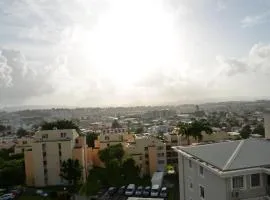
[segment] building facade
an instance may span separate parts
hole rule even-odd
[[[82,167],[82,181],[86,180],[88,170],[91,166],[91,155],[87,154],[91,151],[86,144],[85,136],[81,136],[73,129],[67,129],[63,130],[50,130],[38,131],[35,135],[30,149],[25,151],[25,162],[26,184],[29,186],[36,186],[41,187],[51,185],[64,185],[68,183],[59,176],[62,162],[71,159],[78,159]]]
[[[218,199],[223,200],[252,200],[269,199],[270,177],[270,172],[269,168],[270,164],[270,142],[263,139],[248,139],[244,140],[218,143],[205,145],[201,145],[190,147],[174,147],[174,150],[178,153],[179,179],[180,200],[214,200]]]

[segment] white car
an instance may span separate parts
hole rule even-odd
[[[126,187],[125,195],[128,196],[132,196],[134,193],[136,189],[136,188],[135,184],[129,184],[127,188]]]
[[[43,190],[38,189],[37,191],[36,189],[36,194],[38,195],[42,195],[43,194]]]
[[[7,193],[9,194],[5,194],[1,196],[0,195],[0,200],[11,200],[15,198],[15,195],[11,193]]]
[[[153,185],[151,189],[151,197],[158,197],[159,193],[160,187],[159,185]]]

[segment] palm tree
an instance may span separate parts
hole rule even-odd
[[[203,120],[195,120],[190,123],[184,123],[182,122],[178,124],[179,130],[179,134],[180,134],[186,137],[188,144],[189,146],[190,144],[190,138],[191,136],[199,141],[201,141],[203,137],[202,133],[203,131],[208,134],[211,134],[212,132],[211,126],[207,120],[201,119]]]
[[[191,131],[190,133],[191,124],[189,123],[180,122],[177,126],[179,129],[179,134],[183,136],[187,139],[188,145],[190,145],[190,136],[192,136]]]
[[[196,120],[191,123],[191,127],[190,129],[192,130],[190,130],[192,134],[192,136],[200,142],[203,138],[202,132],[205,132],[207,134],[212,134],[212,132],[213,132],[211,127],[208,121],[204,119],[200,119],[202,120]]]

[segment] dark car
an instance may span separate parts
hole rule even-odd
[[[116,193],[117,189],[116,187],[111,187],[108,189],[108,193],[111,197],[112,196]]]
[[[123,195],[125,191],[126,187],[127,186],[121,186],[118,190],[118,194]]]
[[[166,198],[168,196],[168,192],[166,187],[162,187],[160,191],[160,197]]]
[[[143,192],[143,186],[139,186],[135,192],[136,197],[137,196],[141,196]]]
[[[142,195],[145,197],[149,196],[150,194],[151,188],[152,187],[148,186],[144,188]]]

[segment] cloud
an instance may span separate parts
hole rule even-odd
[[[0,97],[0,103],[9,103],[22,102],[25,100],[34,96],[45,94],[52,91],[51,87],[47,81],[47,77],[50,74],[43,69],[38,70],[36,65],[35,68],[31,67],[31,63],[28,63],[24,55],[18,51],[6,49],[0,49],[0,92],[1,90]]]
[[[220,11],[227,9],[227,6],[225,0],[217,0],[217,10]]]
[[[269,22],[270,12],[270,11],[268,11],[261,14],[252,16],[247,16],[242,20],[241,21],[241,26],[244,28],[254,27],[254,26],[268,22]]]
[[[251,73],[255,73],[253,72],[269,75],[270,71],[270,45],[264,44],[258,43],[260,44],[256,44],[250,49],[249,53],[246,57],[240,58],[226,58],[219,56],[218,55],[217,60],[221,67],[221,74],[225,74],[228,76],[232,76],[240,74]]]

